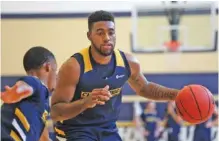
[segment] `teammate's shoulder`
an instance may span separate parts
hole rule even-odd
[[[18,80],[23,81],[32,82],[32,81],[37,83],[41,83],[40,79],[34,76],[24,76],[22,77]]]
[[[23,76],[25,77],[21,77],[18,81],[22,81],[29,85],[35,89],[37,89],[41,86],[44,85],[40,79],[34,76]]]

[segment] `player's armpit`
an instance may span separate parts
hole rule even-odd
[[[30,97],[28,96],[32,95],[33,91],[34,91],[32,87],[23,81],[17,81],[15,85],[11,87],[7,86],[5,86],[5,91],[3,92],[1,92],[1,100],[5,103],[9,104],[16,103],[20,101],[25,98]]]
[[[142,73],[140,67],[140,65],[137,59],[131,55],[127,54],[126,53],[126,57],[128,61],[130,67],[131,73],[130,77],[128,81],[129,84],[134,91],[139,95],[146,98],[154,100],[162,100],[160,101],[167,100],[175,100],[175,98],[179,91],[175,89],[168,88],[152,82],[148,82]]]

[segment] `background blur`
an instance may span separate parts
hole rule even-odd
[[[87,18],[90,12],[101,9],[112,11],[116,18],[116,26],[117,42],[116,47],[123,51],[130,53],[136,56],[140,62],[144,73],[148,80],[170,87],[179,89],[188,84],[200,84],[208,88],[214,94],[216,102],[218,99],[218,48],[217,50],[218,42],[218,7],[216,2],[207,2],[203,4],[197,1],[192,3],[180,3],[178,10],[184,10],[181,16],[180,25],[175,28],[179,30],[179,40],[182,45],[177,52],[168,52],[163,44],[170,40],[169,33],[173,26],[169,26],[167,16],[165,12],[170,8],[164,6],[169,4],[167,1],[164,5],[161,1],[153,2],[133,1],[122,1],[118,2],[112,1],[101,2],[93,1],[86,2],[80,1],[62,2],[58,1],[54,2],[1,2],[1,45],[2,49],[1,60],[1,87],[7,84],[13,85],[18,77],[25,75],[23,68],[22,61],[23,55],[30,47],[39,45],[50,49],[56,56],[59,66],[73,54],[88,46],[89,43],[86,37],[86,33],[88,29]],[[123,88],[123,103],[118,124],[120,133],[124,140],[143,140],[142,135],[136,132],[133,122],[133,115],[136,110],[134,104],[139,103],[143,107],[147,100],[137,97],[127,84]],[[193,131],[194,126],[183,126],[181,133],[182,141],[192,141]],[[164,115],[166,103],[157,103],[158,115],[162,118]],[[212,135],[216,138],[212,141],[217,141],[217,129],[212,127]],[[161,140],[166,140],[164,136]]]

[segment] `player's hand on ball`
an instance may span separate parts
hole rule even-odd
[[[86,98],[85,99],[85,104],[88,108],[92,108],[96,106],[96,104],[102,105],[106,104],[104,103],[109,100],[112,96],[110,92],[109,91],[109,87],[108,85],[103,88],[97,89],[93,89],[93,90],[90,95]]]

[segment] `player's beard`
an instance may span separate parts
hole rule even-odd
[[[102,50],[102,46],[101,45],[99,49],[92,41],[92,45],[99,54],[103,56],[108,56],[112,55],[112,54],[114,50],[114,46],[112,46],[112,49],[110,51],[106,52]]]

